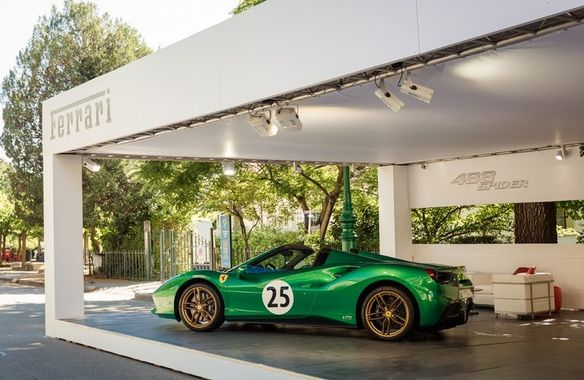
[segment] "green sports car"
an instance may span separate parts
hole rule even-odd
[[[464,267],[457,267],[416,263],[363,251],[348,252],[326,248],[317,252],[303,245],[284,245],[261,254],[226,272],[203,270],[194,270],[179,275],[163,283],[153,294],[155,308],[151,311],[161,317],[176,319],[195,331],[209,331],[218,328],[225,320],[276,323],[322,324],[366,329],[376,338],[384,340],[401,340],[415,329],[443,329],[466,323],[472,306],[473,285],[465,276]]]

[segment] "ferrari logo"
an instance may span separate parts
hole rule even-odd
[[[222,285],[228,278],[228,275],[226,274],[222,274],[219,276],[219,280]]]

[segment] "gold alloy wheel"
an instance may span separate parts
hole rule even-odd
[[[214,329],[220,312],[220,303],[218,297],[214,291],[207,286],[200,284],[194,284],[185,290],[181,296],[179,303],[179,310],[181,318],[184,324],[189,328],[196,331],[204,331]]]
[[[369,331],[381,339],[389,340],[400,339],[408,333],[412,325],[412,310],[411,303],[403,293],[391,288],[382,288],[367,297],[363,315],[363,319]]]

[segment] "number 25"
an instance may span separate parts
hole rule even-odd
[[[272,294],[267,306],[270,308],[277,307],[286,307],[290,304],[290,299],[288,295],[286,292],[289,288],[288,286],[284,286],[280,287],[280,295],[279,304],[274,302],[276,299],[277,295],[277,291],[275,287],[270,286],[266,289],[272,293]],[[284,299],[284,302],[282,302],[282,299]]]

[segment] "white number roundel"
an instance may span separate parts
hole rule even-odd
[[[274,280],[269,283],[263,288],[262,297],[263,304],[270,313],[277,315],[282,315],[287,313],[292,308],[294,301],[293,291],[290,285],[284,281],[278,280]]]

